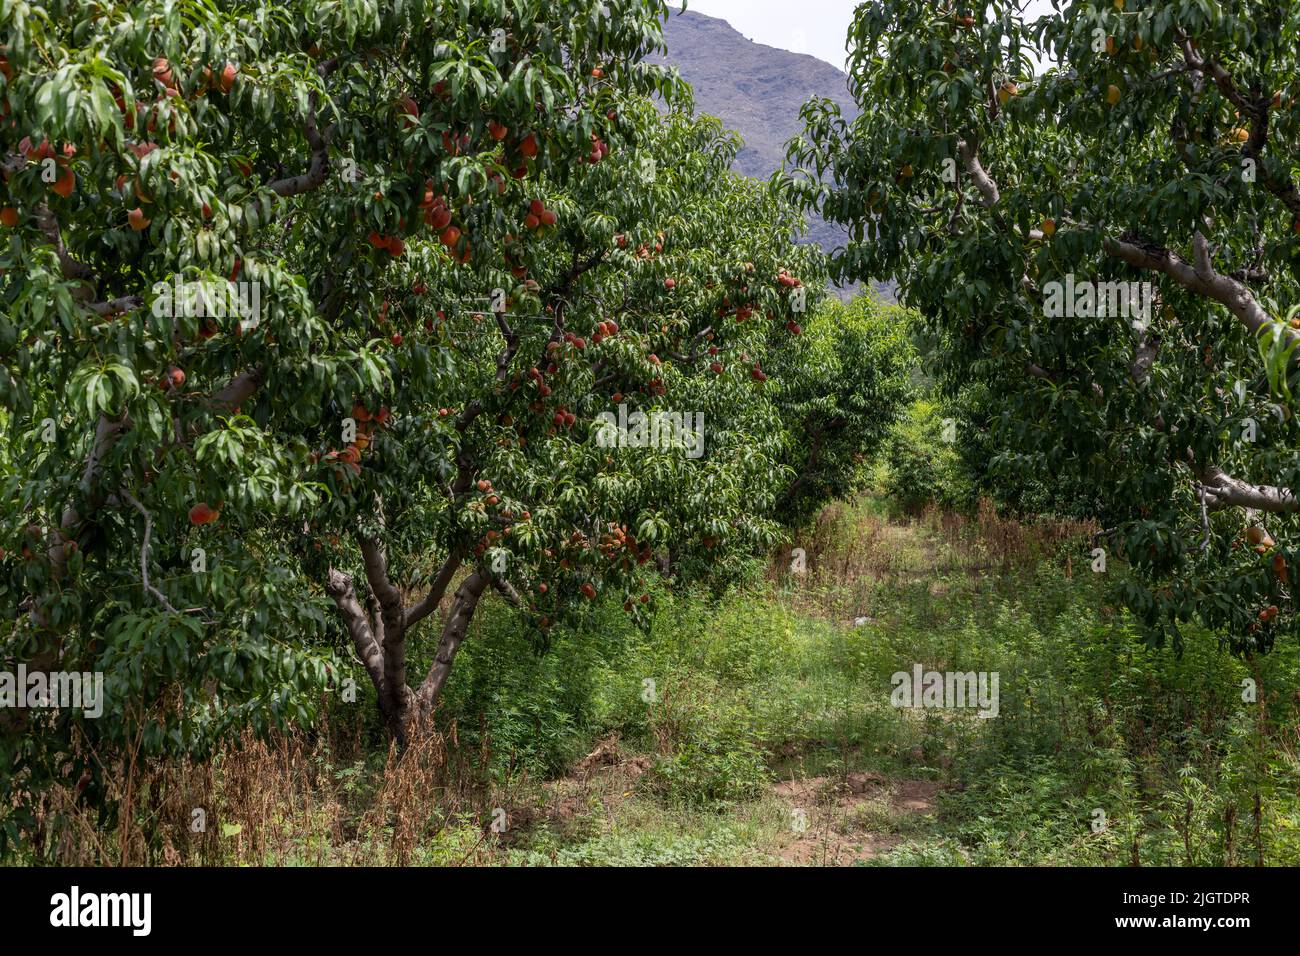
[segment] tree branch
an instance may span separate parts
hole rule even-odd
[[[265,367],[259,365],[242,373],[213,395],[210,400],[213,405],[222,406],[231,409],[238,407],[264,384],[266,372]]]
[[[1207,240],[1198,229],[1194,239],[1194,264],[1188,262],[1176,253],[1163,247],[1107,237],[1103,244],[1105,251],[1113,257],[1137,267],[1163,273],[1187,289],[1221,303],[1240,320],[1252,334],[1258,336],[1261,330],[1274,325],[1272,318],[1259,304],[1246,286],[1228,276],[1216,272],[1211,264]],[[1297,334],[1288,329],[1283,332],[1289,340],[1298,339]]]
[[[400,634],[404,625],[401,594],[389,579],[386,554],[381,542],[374,538],[358,536],[358,542],[363,558],[363,565],[368,584],[380,605],[386,631],[395,634]]]
[[[308,108],[304,126],[305,137],[311,152],[308,170],[302,174],[275,180],[268,184],[269,189],[282,197],[288,197],[314,190],[324,183],[329,170],[329,144],[336,126],[332,125],[322,133],[318,129],[317,111],[319,100],[318,91],[314,90],[309,95]],[[324,81],[338,66],[338,57],[320,62],[317,68],[318,74]]]
[[[1300,511],[1300,503],[1291,490],[1280,487],[1250,484],[1230,476],[1217,466],[1211,465],[1200,469],[1198,476],[1202,486],[1205,506],[1211,510],[1220,510],[1230,507],[1242,507],[1265,512],[1286,514]]]
[[[959,157],[982,197],[982,204],[991,211],[1000,203],[1000,192],[995,181],[988,174],[983,167],[977,155],[977,147],[971,145],[965,140],[959,140],[957,144]]]
[[[101,316],[113,316],[132,311],[143,306],[143,299],[139,296],[131,295],[107,301],[91,303],[86,306],[89,310]]]
[[[150,583],[148,569],[148,559],[152,530],[152,516],[136,498],[127,489],[121,488],[118,495],[137,510],[144,518],[143,537],[140,550],[140,570],[142,582],[145,591],[152,596],[169,612],[173,614],[179,613],[162,592]]]
[[[1251,124],[1250,136],[1243,149],[1243,157],[1258,161],[1267,142],[1269,121],[1268,116],[1269,100],[1258,101],[1249,99],[1239,91],[1231,76],[1223,66],[1212,59],[1199,54],[1190,39],[1180,32],[1179,40],[1185,61],[1190,69],[1212,80],[1225,98],[1229,100],[1244,117],[1249,117]],[[1261,166],[1259,170],[1260,181],[1269,192],[1279,199],[1296,218],[1300,220],[1300,191],[1288,173],[1279,180],[1270,176]]]
[[[357,598],[352,578],[343,572],[330,567],[324,589],[339,608],[357,654],[367,671],[382,700],[387,699],[383,653],[370,630],[365,611]]]
[[[421,601],[405,610],[405,618],[407,629],[413,627],[434,611],[440,604],[453,576],[459,568],[462,558],[460,550],[456,548],[448,557],[439,571],[429,591]]]
[[[522,606],[522,599],[517,591],[510,582],[500,577],[494,576],[492,580],[492,584],[495,590],[510,604],[517,609]]]
[[[489,574],[477,568],[460,586],[456,593],[452,611],[445,624],[437,653],[428,673],[417,692],[417,699],[421,716],[427,716],[433,708],[450,673],[456,654],[466,634],[467,628],[488,581]]]

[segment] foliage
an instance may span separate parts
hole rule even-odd
[[[828,562],[796,587],[772,583],[720,599],[658,591],[648,632],[630,625],[614,598],[595,603],[573,627],[556,626],[551,654],[534,653],[513,609],[496,602],[479,614],[440,711],[447,740],[461,741],[442,769],[422,776],[417,748],[402,761],[352,749],[354,705],[336,706],[302,755],[293,740],[229,750],[199,775],[215,782],[213,792],[192,796],[179,770],[163,792],[181,791],[146,816],[187,833],[189,807],[213,806],[210,841],[176,841],[181,852],[206,862],[371,862],[703,865],[788,859],[792,843],[817,848],[832,835],[877,849],[870,862],[887,865],[1220,865],[1293,865],[1300,859],[1300,775],[1295,760],[1300,657],[1289,644],[1247,666],[1198,634],[1182,656],[1145,646],[1134,618],[1107,603],[1097,577],[1024,556],[1007,570],[985,570],[993,541],[1007,536],[990,522],[977,537],[944,542],[945,517],[918,523],[884,522],[868,500],[847,508]],[[893,708],[889,701],[892,675],[916,665],[999,672],[999,717]],[[883,523],[889,539],[924,563],[878,577],[847,558],[857,539]],[[911,782],[938,790],[930,811],[918,813],[893,803],[892,788]],[[124,841],[98,823],[86,839],[60,844],[111,856]],[[485,829],[496,807],[507,808],[511,829],[498,836]],[[875,782],[851,800],[836,784],[855,777]],[[792,807],[808,810],[808,830],[791,831]],[[1247,677],[1257,681],[1258,702],[1241,697]],[[790,797],[791,782],[806,785],[808,797]]]
[[[994,480],[1018,472],[1007,488],[1061,485],[1065,507],[1095,498],[1111,556],[1124,555],[1141,574],[1116,586],[1153,641],[1174,640],[1197,622],[1241,652],[1269,649],[1280,635],[1296,637],[1291,548],[1300,471],[1294,410],[1293,311],[1299,295],[1300,195],[1295,185],[1300,100],[1294,86],[1300,3],[1066,1],[1035,21],[1023,20],[1020,3],[989,0],[942,10],[915,0],[883,0],[861,5],[850,33],[852,90],[865,111],[849,125],[829,101],[808,104],[806,133],[790,154],[813,175],[804,180],[808,201],[853,234],[832,268],[837,278],[896,277],[905,299],[947,343],[937,368],[948,395],[979,385],[986,405],[973,421],[989,430]]]
[[[971,502],[962,492],[964,474],[953,444],[956,432],[955,420],[944,416],[940,403],[925,399],[914,402],[907,416],[895,429],[889,440],[885,461],[884,489],[891,502],[909,514],[917,514],[928,505],[935,504],[952,507],[970,506]]]
[[[662,45],[660,0],[465,3],[439,0],[356,6],[304,1],[289,9],[210,4],[0,4],[5,33],[0,341],[4,423],[0,589],[8,628],[3,657],[36,668],[105,672],[108,716],[26,715],[0,735],[0,761],[38,794],[41,773],[91,771],[90,796],[102,794],[104,763],[89,754],[139,739],[142,755],[203,753],[237,731],[309,722],[360,658],[387,728],[399,737],[432,710],[482,594],[490,588],[521,606],[536,636],[606,594],[637,620],[647,612],[646,568],[657,554],[672,554],[679,574],[730,574],[778,535],[772,513],[784,434],[762,370],[806,299],[815,307],[825,280],[815,250],[792,244],[800,223],[780,185],[753,183],[727,172],[739,144],[714,121],[689,116],[689,91],[667,70],[640,61]],[[604,422],[629,411],[703,414],[703,453],[693,458],[681,435],[650,447],[603,447]],[[408,679],[407,639],[449,599],[437,646]]]
[[[810,318],[797,341],[777,355],[779,399],[791,444],[785,455],[796,476],[778,503],[779,513],[788,524],[801,524],[828,503],[856,489],[864,464],[875,456],[909,399],[916,356],[908,335],[916,316],[865,293],[846,303],[831,299]]]

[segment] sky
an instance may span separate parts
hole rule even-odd
[[[847,59],[844,47],[848,29],[859,0],[687,0],[687,10],[726,20],[745,37],[759,43],[817,57],[841,69],[845,69]],[[1050,0],[1030,0],[1024,15],[1029,20],[1051,10]]]

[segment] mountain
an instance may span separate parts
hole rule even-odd
[[[694,89],[697,111],[719,117],[727,127],[740,133],[745,143],[734,164],[739,173],[765,180],[784,164],[786,143],[801,131],[800,110],[809,97],[822,96],[837,102],[846,118],[853,119],[860,113],[848,91],[846,74],[820,59],[756,43],[746,38],[725,21],[696,13],[673,10],[664,26],[668,55],[651,60],[675,66]],[[806,240],[818,243],[828,251],[845,242],[845,231],[811,215]]]

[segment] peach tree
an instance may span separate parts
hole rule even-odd
[[[430,717],[479,602],[489,591],[515,604],[539,634],[611,595],[634,617],[646,614],[650,567],[683,577],[729,575],[778,535],[774,503],[793,473],[782,457],[787,424],[764,369],[825,283],[816,252],[791,243],[800,223],[780,184],[749,183],[727,172],[738,144],[716,124],[679,112],[689,93],[671,73],[640,61],[663,44],[659,1],[301,3],[285,9],[190,3],[3,3],[0,63],[0,348],[2,661],[31,669],[104,673],[105,716],[5,710],[0,728],[0,763],[35,797],[43,771],[67,776],[100,750],[129,743],[143,754],[204,753],[228,735],[310,720],[359,660],[389,730],[401,740]]]
[[[1095,494],[1105,528],[1093,566],[1122,555],[1137,573],[1117,578],[1119,595],[1157,641],[1181,642],[1181,627],[1197,621],[1240,652],[1264,649],[1295,628],[1294,545],[1300,465],[1294,407],[1300,206],[1296,182],[1300,118],[1296,72],[1300,3],[1076,0],[1028,22],[1014,1],[943,4],[885,0],[862,5],[851,30],[853,91],[867,110],[850,124],[827,102],[808,104],[805,133],[790,153],[808,172],[805,200],[852,230],[852,240],[831,268],[846,277],[892,276],[944,344],[936,364],[951,394],[979,387],[981,410],[958,428],[985,424],[989,432],[969,445],[989,449],[992,474],[1070,488],[1075,501]]]
[[[917,317],[900,307],[885,303],[871,294],[861,294],[847,303],[829,299],[800,327],[797,321],[785,330],[803,333],[784,348],[777,350],[774,356],[779,407],[788,424],[785,460],[795,473],[776,504],[779,519],[794,526],[810,518],[825,502],[853,493],[864,476],[864,466],[884,447],[893,427],[901,418],[913,393],[913,378],[918,356],[909,336]]]
[[[646,574],[666,571],[682,579],[730,579],[781,533],[771,514],[791,471],[783,459],[787,422],[767,383],[766,358],[797,337],[790,327],[821,295],[793,284],[796,272],[823,286],[817,252],[791,244],[799,220],[780,187],[743,180],[727,171],[738,145],[716,122],[674,113],[664,119],[649,100],[628,98],[611,108],[638,135],[597,161],[595,150],[566,184],[547,175],[525,188],[501,217],[501,258],[471,269],[439,269],[442,243],[415,243],[378,291],[369,335],[391,360],[378,381],[355,396],[352,417],[386,416],[352,465],[325,434],[317,450],[341,484],[314,517],[302,541],[356,539],[351,554],[323,549],[320,571],[396,735],[426,718],[435,705],[479,602],[490,592],[518,607],[540,636],[593,601],[612,598],[638,621],[650,610]],[[447,605],[435,641],[418,669],[406,667],[410,636],[442,603]]]

